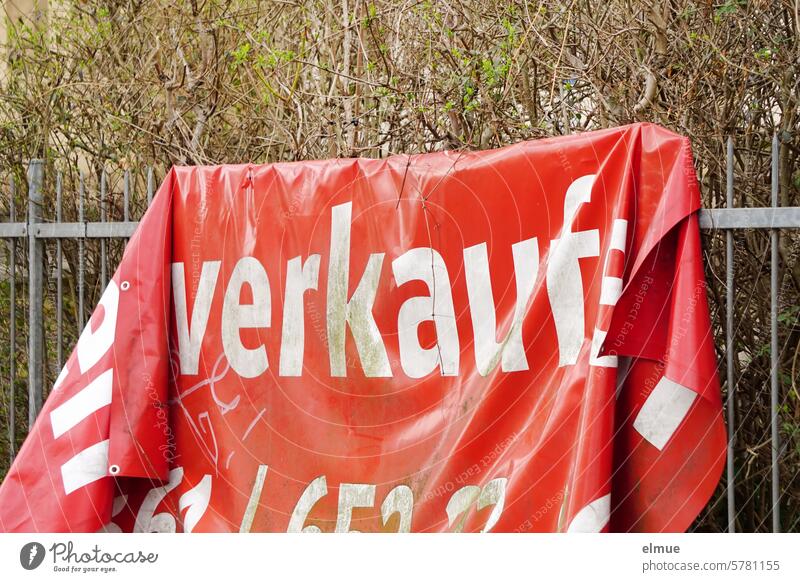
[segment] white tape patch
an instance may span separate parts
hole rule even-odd
[[[663,376],[643,405],[633,424],[634,429],[645,439],[661,451],[674,433],[688,412],[697,395],[695,392]]]

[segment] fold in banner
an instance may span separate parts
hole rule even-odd
[[[688,140],[654,125],[640,124],[579,135],[521,143],[496,150],[274,164],[174,168],[163,182],[0,490],[0,529],[7,531],[72,532],[113,531],[532,532],[685,531],[708,501],[723,469],[726,443],[696,216],[700,201]]]

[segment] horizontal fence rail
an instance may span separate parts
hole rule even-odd
[[[700,211],[699,216],[700,228],[708,230],[719,229],[723,230],[740,229],[793,229],[800,228],[800,207],[774,207],[772,208],[734,208],[704,209]]]
[[[25,223],[0,223],[0,237],[5,239],[34,237],[44,239],[80,239],[131,238],[138,225],[137,220],[127,222],[70,222],[40,223],[32,225]],[[702,209],[699,213],[699,224],[701,229],[708,230],[767,229],[800,229],[800,207],[777,207],[775,208],[732,208]]]
[[[138,221],[129,222],[71,222],[37,223],[30,225],[26,223],[0,223],[0,238],[26,238],[30,236],[41,239],[91,239],[114,238],[130,238],[138,226]]]
[[[78,182],[77,222],[62,221],[62,175],[58,172],[55,182],[55,222],[42,221],[44,161],[34,159],[29,165],[27,177],[27,221],[21,221],[14,204],[17,185],[13,180],[7,185],[10,198],[7,222],[0,222],[0,239],[5,239],[8,251],[9,287],[9,361],[7,376],[9,380],[9,402],[15,403],[15,384],[19,370],[17,365],[18,331],[16,327],[18,294],[15,274],[18,266],[16,260],[19,245],[27,243],[28,347],[28,414],[30,426],[41,408],[43,396],[44,319],[43,246],[46,241],[55,241],[57,370],[63,365],[64,351],[63,291],[64,241],[76,242],[78,256],[76,333],[85,325],[86,243],[97,240],[100,245],[99,283],[104,287],[108,279],[108,244],[116,240],[124,242],[134,234],[139,222],[130,218],[132,179],[130,171],[124,172],[122,198],[122,221],[110,220],[107,206],[108,174],[102,170],[98,185],[100,208],[98,221],[85,220],[86,179],[82,173]],[[703,208],[699,213],[699,227],[706,231],[722,231],[725,235],[726,255],[724,345],[727,392],[725,411],[729,436],[727,451],[727,530],[732,533],[736,530],[735,465],[736,427],[734,359],[736,355],[734,324],[734,232],[751,229],[768,231],[770,238],[770,362],[771,504],[772,531],[781,532],[779,459],[781,454],[779,401],[778,298],[779,242],[781,229],[800,229],[800,207],[778,207],[780,143],[777,136],[773,139],[771,154],[771,207],[734,208],[734,148],[732,138],[726,142],[726,208]],[[17,441],[15,413],[13,403],[8,409],[8,435],[11,459]],[[154,193],[154,171],[150,167],[146,173],[146,205],[151,203]]]

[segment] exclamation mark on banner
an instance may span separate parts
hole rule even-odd
[[[604,342],[610,325],[614,307],[622,294],[628,221],[623,219],[615,219],[612,226],[611,239],[605,262],[602,281],[597,322],[597,327],[595,327],[590,355],[590,365],[594,366],[614,368],[618,366],[618,356],[599,356],[600,349]]]

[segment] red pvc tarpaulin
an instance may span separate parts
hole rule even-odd
[[[272,164],[174,168],[163,182],[0,490],[0,529],[7,531],[419,531],[589,532],[686,530],[709,500],[724,466],[725,435],[696,218],[700,199],[688,140],[648,123],[577,135],[525,142],[495,150]]]

